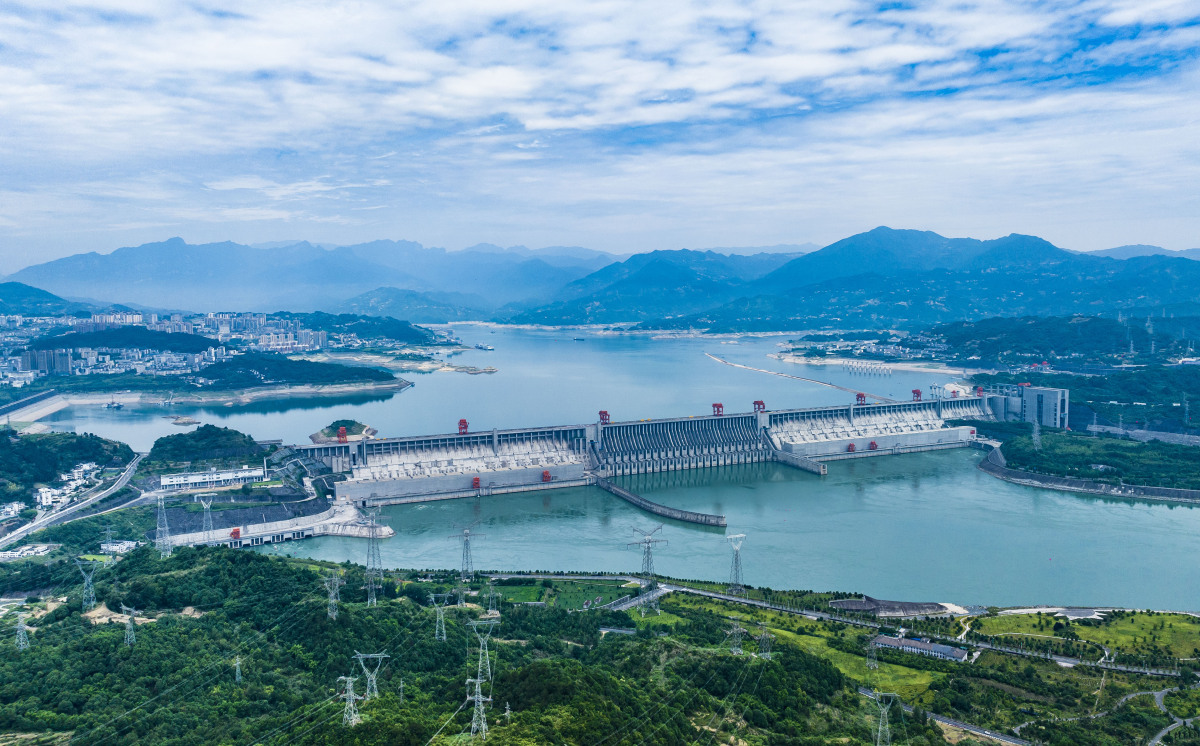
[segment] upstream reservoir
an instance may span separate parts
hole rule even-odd
[[[729,533],[748,534],[743,553],[746,582],[775,587],[858,591],[884,598],[1003,605],[1032,604],[1106,605],[1200,610],[1200,510],[1192,507],[1091,497],[1008,484],[975,469],[982,452],[961,449],[833,462],[824,478],[771,463],[618,478],[622,485],[654,501],[682,509],[726,515]],[[170,412],[245,431],[258,438],[297,442],[338,417],[371,423],[384,436],[451,432],[460,416],[479,429],[594,422],[601,408],[620,420],[707,414],[713,402],[724,402],[727,412],[742,412],[760,398],[772,409],[846,403],[851,395],[841,390],[720,364],[705,356],[707,351],[733,362],[821,380],[902,400],[910,390],[952,380],[945,374],[895,371],[890,377],[851,374],[836,366],[796,366],[765,357],[782,338],[742,339],[731,345],[716,339],[672,339],[472,326],[457,328],[465,342],[493,344],[495,352],[471,350],[454,362],[499,368],[495,375],[407,374],[417,385],[394,396],[376,399],[262,403],[238,407],[172,408]],[[461,550],[449,537],[456,524],[480,523],[476,530],[487,535],[474,545],[477,568],[634,571],[640,567],[639,551],[626,547],[635,525],[646,529],[661,521],[594,487],[385,507],[384,512],[397,535],[382,542],[383,563],[390,567],[453,567]],[[667,521],[663,534],[669,543],[655,554],[659,572],[680,577],[720,579],[728,575],[729,553],[721,530]],[[53,428],[95,432],[146,450],[157,436],[179,431],[155,406],[118,411],[74,406],[46,420]],[[364,561],[364,541],[323,536],[287,545],[288,552],[326,559]]]

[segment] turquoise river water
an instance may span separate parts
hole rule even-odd
[[[774,587],[857,591],[884,598],[980,604],[1111,605],[1166,609],[1200,609],[1200,509],[1159,503],[1106,499],[1012,485],[975,469],[982,452],[962,450],[833,462],[824,478],[772,464],[629,478],[624,484],[660,504],[727,515],[729,533],[748,534],[742,553],[746,582]],[[456,363],[497,366],[496,375],[433,374],[408,376],[417,385],[395,396],[170,410],[267,438],[296,442],[336,418],[353,417],[373,425],[385,436],[448,432],[464,416],[474,429],[593,422],[599,409],[608,409],[616,420],[708,413],[712,402],[723,402],[728,412],[747,411],[756,398],[777,409],[846,402],[851,394],[801,381],[722,365],[705,357],[704,351],[754,367],[815,378],[896,398],[951,378],[926,372],[898,372],[886,377],[853,375],[833,366],[796,366],[766,358],[781,338],[743,339],[732,345],[712,339],[653,340],[647,337],[586,335],[586,341],[573,341],[578,332],[518,330],[458,327],[465,342],[495,345],[495,352],[472,351],[455,358]],[[634,526],[651,529],[659,520],[598,489],[582,488],[385,508],[396,536],[382,542],[382,557],[388,567],[455,567],[461,544],[450,538],[455,526],[478,521],[482,537],[474,546],[477,568],[632,571],[641,567],[639,550],[628,547]],[[654,556],[659,572],[678,577],[720,579],[728,576],[730,558],[723,532],[669,521],[661,534],[669,541]],[[46,420],[53,428],[95,432],[146,450],[157,436],[178,431],[156,406],[113,411],[97,407],[72,407]],[[365,541],[325,537],[286,545],[287,552],[324,559],[365,561]]]

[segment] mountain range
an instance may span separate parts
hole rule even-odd
[[[103,298],[150,307],[189,310],[324,311],[394,317],[421,324],[474,319],[546,324],[639,324],[646,328],[700,328],[733,331],[935,323],[992,316],[1091,314],[1200,304],[1200,250],[1176,252],[1141,244],[1088,253],[1068,251],[1037,237],[1016,234],[996,239],[948,238],[932,232],[879,227],[818,249],[802,244],[765,247],[652,251],[619,256],[579,247],[526,248],[479,244],[457,252],[392,239],[339,247],[280,242],[252,247],[231,242],[191,245],[178,238],[101,254],[82,254],[28,267],[6,278],[73,299]]]

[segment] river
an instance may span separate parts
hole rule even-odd
[[[1200,531],[1200,510],[1190,507],[1094,497],[1007,484],[976,469],[980,451],[960,450],[833,462],[824,478],[772,464],[628,478],[623,484],[661,504],[727,515],[729,533],[744,533],[743,564],[746,583],[783,588],[856,590],[881,598],[991,605],[1052,604],[1199,610],[1200,567],[1195,559]],[[605,408],[618,420],[707,413],[712,402],[724,402],[727,412],[747,411],[755,398],[774,408],[840,403],[851,397],[844,391],[723,365],[703,356],[707,351],[735,362],[828,381],[899,399],[911,390],[951,379],[925,372],[898,372],[886,377],[854,375],[833,366],[797,366],[766,358],[780,338],[744,339],[733,345],[710,339],[653,340],[647,337],[586,335],[586,341],[574,341],[575,332],[537,331],[470,326],[458,328],[465,342],[495,345],[495,352],[471,351],[455,358],[456,363],[497,366],[495,375],[444,373],[408,376],[417,385],[396,395],[373,400],[266,403],[237,407],[173,408],[171,412],[293,443],[337,418],[355,418],[375,426],[383,436],[451,432],[460,416],[470,420],[472,429],[590,422]],[[384,511],[397,535],[382,542],[382,558],[387,567],[443,568],[457,566],[461,550],[453,527],[477,522],[483,537],[473,544],[477,568],[634,571],[641,567],[632,527],[653,528],[659,521],[603,491],[587,488],[389,507]],[[654,562],[661,573],[679,577],[719,579],[729,576],[730,552],[720,531],[668,521]],[[72,407],[46,421],[58,429],[74,429],[122,439],[144,451],[160,435],[178,431],[155,406],[115,412],[98,407]],[[325,559],[365,561],[365,541],[325,537],[287,545],[288,552]]]

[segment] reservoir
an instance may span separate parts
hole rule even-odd
[[[855,591],[890,599],[993,605],[1106,605],[1185,610],[1200,610],[1200,510],[1186,506],[1110,499],[1011,485],[977,470],[981,452],[964,449],[832,462],[827,477],[817,476],[772,463],[622,478],[620,484],[662,505],[727,516],[729,533],[746,533],[743,558],[745,582],[781,588]],[[498,367],[496,375],[406,374],[417,385],[385,399],[258,403],[250,406],[170,409],[205,422],[237,428],[259,438],[297,442],[337,418],[356,418],[377,428],[382,436],[451,432],[461,416],[475,429],[595,422],[598,409],[610,410],[615,420],[707,414],[720,401],[728,412],[748,411],[757,398],[776,408],[848,403],[852,395],[836,389],[720,364],[704,356],[705,351],[741,364],[827,381],[898,399],[952,378],[927,372],[895,372],[889,377],[846,373],[837,366],[796,366],[765,357],[782,338],[745,339],[729,345],[715,339],[674,339],[457,326],[464,342],[493,344],[495,352],[473,350],[453,359],[458,364]],[[641,567],[632,527],[651,529],[661,521],[594,487],[386,507],[384,513],[397,534],[381,544],[386,567],[444,568],[457,566],[462,547],[448,536],[472,522],[485,536],[473,544],[476,568],[634,572]],[[667,521],[654,564],[665,575],[716,580],[729,577],[730,552],[720,530]],[[115,412],[98,407],[72,407],[45,421],[56,428],[99,433],[145,450],[161,435],[178,432],[155,406]],[[365,541],[322,536],[285,546],[291,554],[364,563]]]

